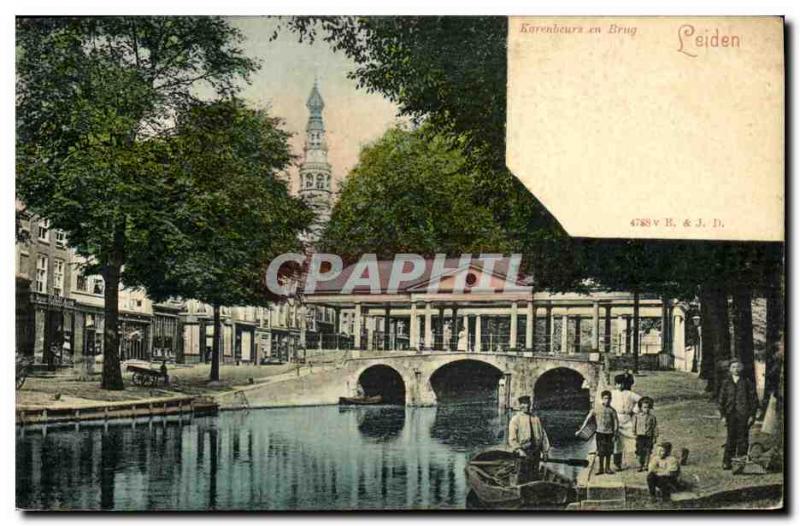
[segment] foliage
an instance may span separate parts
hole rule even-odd
[[[237,99],[206,104],[200,104],[179,115],[176,132],[169,142],[172,161],[170,165],[174,183],[186,195],[172,209],[182,220],[176,226],[181,235],[179,244],[170,248],[168,264],[136,261],[129,266],[129,274],[136,273],[138,281],[156,281],[147,291],[152,297],[161,299],[173,296],[191,297],[215,305],[265,305],[272,297],[265,286],[264,277],[267,264],[280,253],[303,250],[297,236],[311,223],[314,214],[300,199],[290,196],[286,183],[278,176],[292,160],[288,142],[289,134],[281,128],[281,120],[268,116],[265,112],[247,108]],[[150,243],[161,243],[159,239],[150,239]]]
[[[170,247],[179,244],[184,233],[177,227],[182,218],[174,216],[173,204],[186,197],[186,188],[175,182],[175,173],[167,169],[170,152],[165,142],[157,139],[169,134],[177,112],[195,102],[198,84],[207,84],[219,95],[230,95],[257,65],[236,46],[243,37],[224,20],[214,17],[101,17],[93,18],[18,18],[17,23],[17,194],[33,214],[50,219],[52,227],[64,230],[77,253],[91,260],[90,272],[99,272],[106,280],[105,315],[107,327],[118,328],[117,290],[121,278],[128,286],[151,285],[145,273],[131,274],[127,270],[167,262]],[[103,386],[114,390],[123,388],[117,353],[120,334],[115,330],[105,332]]]
[[[463,253],[507,252],[510,245],[487,207],[480,204],[473,184],[476,174],[467,167],[460,152],[448,146],[440,136],[431,133],[431,127],[427,125],[411,132],[400,128],[389,130],[382,138],[362,151],[357,165],[342,184],[339,197],[322,240],[323,247],[353,260],[362,253],[377,251],[379,257],[388,258],[397,253],[411,252],[429,256],[440,252],[453,256]]]

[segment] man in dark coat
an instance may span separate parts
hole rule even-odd
[[[755,387],[751,381],[741,376],[742,366],[740,362],[734,360],[730,365],[730,373],[721,386],[719,394],[719,404],[721,417],[727,426],[727,439],[723,459],[723,469],[731,469],[731,458],[747,455],[749,446],[749,431],[755,420],[758,407],[758,401]]]

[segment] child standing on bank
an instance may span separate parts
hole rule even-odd
[[[657,420],[652,411],[654,403],[652,398],[645,396],[639,400],[638,404],[639,408],[639,412],[633,415],[633,426],[636,439],[636,454],[640,463],[639,472],[647,471],[647,465],[657,438]]]
[[[611,400],[612,396],[610,391],[606,390],[601,393],[602,405],[595,411],[596,425],[597,425],[595,435],[596,441],[597,457],[599,464],[598,475],[615,473],[611,470],[611,459],[614,452],[614,443],[615,437],[619,430],[619,420],[616,410],[611,407]]]

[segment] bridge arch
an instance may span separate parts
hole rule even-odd
[[[364,368],[358,375],[357,382],[363,390],[365,396],[371,396],[380,395],[385,403],[396,404],[406,404],[406,383],[401,373],[396,369],[388,365],[382,364],[376,364]]]
[[[589,411],[591,403],[591,392],[589,380],[582,371],[566,366],[555,366],[544,371],[536,378],[533,389],[535,408],[541,410],[560,409]]]
[[[429,383],[431,389],[437,402],[462,402],[479,399],[497,398],[499,381],[504,375],[503,371],[495,364],[487,361],[470,357],[455,359],[440,365],[430,374]]]

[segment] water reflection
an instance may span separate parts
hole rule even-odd
[[[506,414],[500,412],[495,403],[460,402],[440,405],[435,408],[435,419],[431,428],[431,437],[440,443],[450,447],[457,451],[474,451],[504,442],[508,421]]]
[[[491,404],[457,404],[432,408],[364,407],[341,411],[336,407],[320,407],[261,410],[196,419],[189,424],[174,423],[130,426],[81,427],[79,431],[50,429],[46,435],[30,430],[17,434],[17,505],[23,508],[50,509],[179,510],[230,509],[418,509],[465,508],[468,490],[463,472],[467,461],[477,451],[504,442],[507,419]],[[542,415],[550,433],[554,433],[549,423],[566,417]],[[569,448],[584,446],[566,443],[560,447],[570,456]]]
[[[355,413],[358,423],[358,430],[363,437],[369,439],[379,442],[383,442],[395,439],[400,435],[404,427],[405,423],[406,408],[403,406],[381,406],[377,407],[340,407],[340,412],[345,412],[350,411]]]

